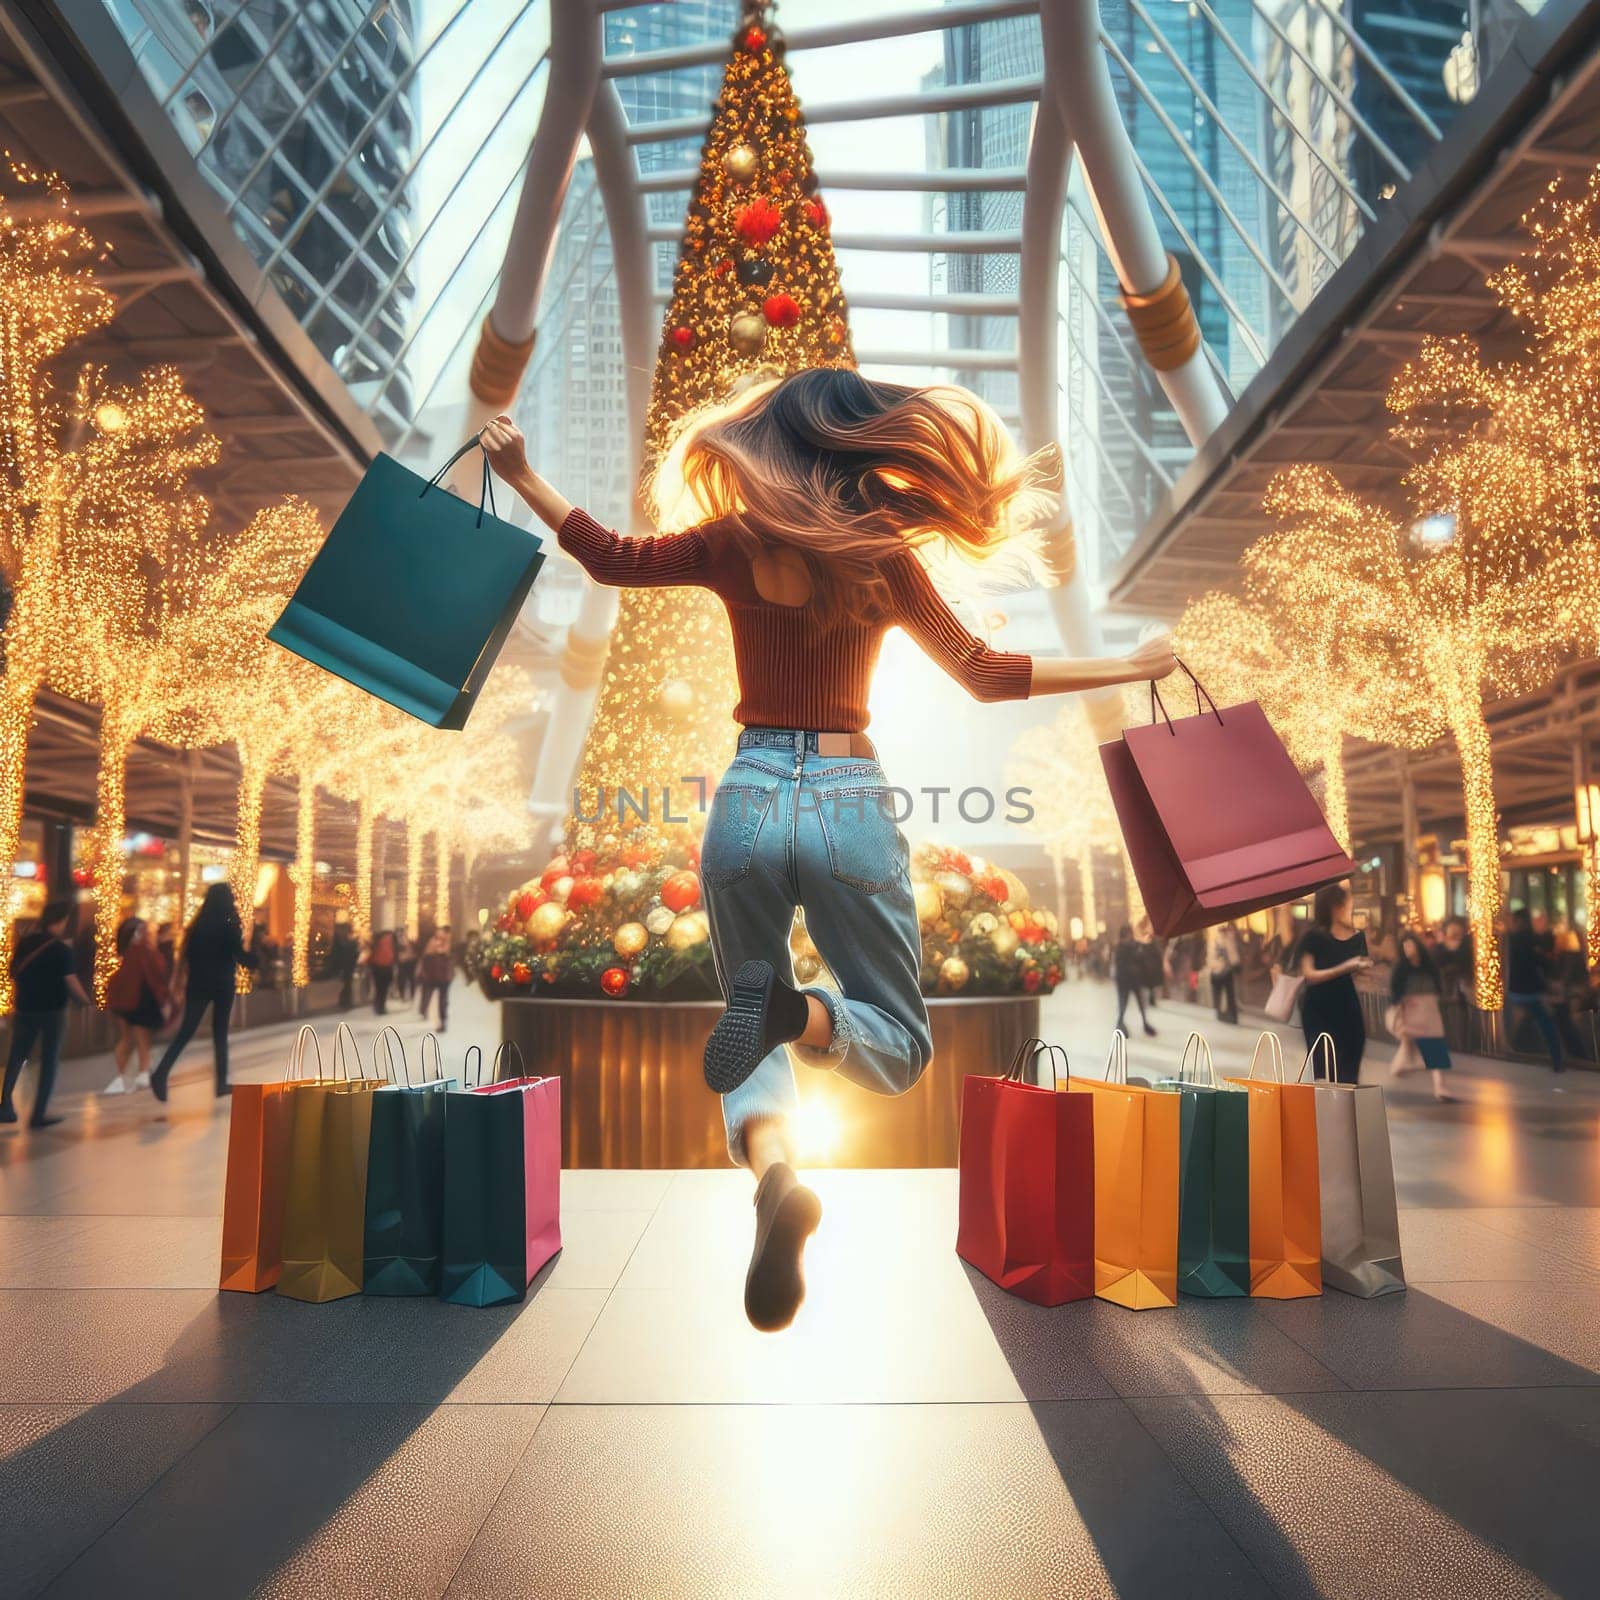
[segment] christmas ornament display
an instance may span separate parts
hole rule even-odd
[[[646,927],[638,922],[628,922],[619,927],[613,937],[613,947],[618,955],[629,959],[637,955],[647,946],[649,935]]]
[[[614,966],[605,970],[601,976],[601,987],[607,995],[614,997],[624,994],[628,987],[629,978],[626,968]]]
[[[761,352],[767,338],[767,321],[760,313],[746,310],[734,316],[729,323],[728,336],[729,345],[737,353],[744,356],[754,356]]]
[[[723,157],[723,169],[730,180],[736,184],[745,185],[755,176],[758,165],[758,155],[750,145],[741,143],[730,148]]]

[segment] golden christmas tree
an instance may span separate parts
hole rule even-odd
[[[648,483],[684,418],[699,407],[729,398],[742,378],[786,375],[810,367],[855,365],[825,206],[819,195],[802,117],[784,61],[783,42],[761,4],[747,3],[718,95],[687,216],[672,298],[665,320],[645,429],[645,479]],[[718,776],[732,752],[735,678],[725,613],[716,597],[697,589],[643,589],[624,592],[578,781],[581,805],[592,813],[596,797],[623,788],[659,804],[664,787],[682,796],[685,778]],[[573,846],[593,846],[605,827],[573,819]]]

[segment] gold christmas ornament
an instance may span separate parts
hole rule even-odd
[[[551,900],[537,907],[526,922],[527,935],[537,944],[547,946],[554,943],[565,926],[570,914],[563,905]]]
[[[627,922],[618,928],[613,937],[613,947],[617,954],[630,959],[644,949],[648,941],[648,934],[644,925],[637,922]]]
[[[758,313],[743,312],[734,316],[729,323],[728,342],[736,353],[745,356],[753,356],[760,353],[766,342],[768,326],[765,318]]]
[[[708,936],[708,920],[704,911],[689,911],[675,918],[666,935],[666,942],[669,949],[680,951],[691,949],[704,942]]]
[[[942,911],[942,899],[938,887],[931,881],[919,878],[913,881],[913,894],[919,922],[925,927],[938,919]]]
[[[989,942],[997,955],[1003,959],[1008,957],[1018,950],[1020,942],[1018,933],[1008,924],[998,922]]]
[[[723,156],[723,170],[732,182],[741,185],[747,183],[755,176],[758,165],[758,154],[750,145],[741,143],[731,147]]]
[[[980,938],[990,938],[1000,926],[998,919],[991,913],[980,912],[973,917],[968,925],[968,934]]]
[[[967,963],[958,956],[949,956],[940,964],[940,985],[953,992],[959,991],[965,987],[970,977],[970,970]]]

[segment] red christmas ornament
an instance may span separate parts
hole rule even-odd
[[[767,42],[768,36],[761,27],[752,25],[743,36],[743,43],[745,48],[753,54],[763,49]]]
[[[1023,973],[1022,982],[1025,992],[1032,994],[1039,990],[1041,983],[1041,975],[1037,967],[1030,966]]]
[[[983,878],[978,885],[981,892],[998,904],[1005,902],[1009,894],[1009,890],[1005,879],[996,874]]]
[[[681,325],[676,327],[671,331],[670,338],[672,343],[678,350],[686,352],[692,348],[695,342],[695,334],[693,329],[687,326]]]
[[[801,308],[795,299],[786,293],[779,293],[768,297],[764,303],[763,310],[768,324],[781,329],[793,328],[801,319]]]
[[[547,866],[540,879],[541,886],[546,890],[560,878],[571,875],[571,867],[566,855],[557,855]]]
[[[513,981],[519,985],[526,985],[532,982],[532,968],[527,962],[518,962],[513,965],[512,972]]]
[[[505,932],[510,930],[515,924],[515,919],[509,911],[501,914],[496,920],[495,927],[497,931]]]
[[[713,270],[713,276],[717,278],[723,277],[735,267],[732,258],[722,258]]]
[[[516,906],[517,916],[524,921],[530,916],[540,903],[543,895],[536,896],[533,892],[526,892],[519,896]]]
[[[783,227],[783,213],[764,196],[758,196],[735,212],[735,229],[742,238],[757,248],[764,247]]]
[[[701,889],[699,877],[694,871],[685,869],[673,872],[663,883],[660,892],[663,904],[675,913],[681,913],[694,907],[700,901]]]
[[[806,201],[804,207],[805,216],[812,225],[819,228],[825,226],[828,220],[828,214],[826,206],[820,199],[812,198]]]
[[[1033,923],[1028,923],[1018,931],[1021,943],[1031,946],[1041,943],[1045,936],[1045,931],[1041,925]]]
[[[625,968],[614,966],[605,970],[601,976],[601,985],[606,994],[615,997],[624,993],[628,984],[628,974]]]
[[[491,966],[490,973],[491,979],[496,982],[502,981],[504,977],[504,968],[497,963]]]
[[[1046,980],[1052,988],[1060,982],[1061,976],[1061,972],[1059,968],[1053,965],[1046,972]]]
[[[604,896],[604,888],[599,879],[592,876],[575,879],[567,899],[567,905],[573,909],[580,909],[600,903]]]
[[[570,859],[572,875],[577,876],[590,874],[598,858],[594,850],[585,848],[573,853]]]

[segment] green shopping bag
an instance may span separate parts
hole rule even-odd
[[[373,1095],[366,1186],[363,1293],[381,1296],[436,1296],[440,1283],[444,1190],[446,1094],[455,1081],[444,1077],[437,1038],[430,1032],[422,1040],[421,1082],[413,1083],[402,1040],[391,1025],[373,1042],[374,1065],[390,1082]],[[430,1043],[433,1060],[433,1076],[428,1074]],[[380,1045],[387,1060],[380,1066]]]
[[[1248,1094],[1225,1086],[1216,1075],[1209,1046],[1202,1036],[1192,1031],[1186,1042],[1178,1079],[1156,1083],[1157,1090],[1180,1094],[1178,1291],[1192,1296],[1214,1298],[1248,1296],[1250,1289],[1249,1219]]]
[[[475,435],[428,481],[381,452],[375,458],[268,636],[293,652],[435,727],[462,728],[544,560],[539,538],[496,517],[487,455],[477,508],[440,485],[449,468],[478,443]]]

